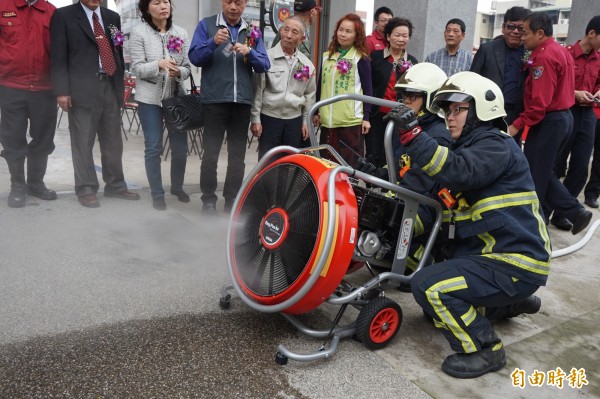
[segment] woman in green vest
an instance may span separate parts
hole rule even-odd
[[[323,54],[323,60],[317,88],[317,100],[323,100],[341,94],[353,93],[371,96],[372,92],[371,69],[364,26],[359,16],[355,14],[347,14],[338,21],[328,51]],[[370,132],[370,104],[364,104],[359,101],[345,100],[321,107],[314,121],[315,125],[321,125],[320,144],[330,144],[351,166],[356,166],[359,155],[364,156],[364,136]]]

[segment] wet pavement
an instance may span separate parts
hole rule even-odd
[[[80,206],[73,192],[73,175],[65,119],[56,136],[57,149],[50,157],[46,183],[59,192],[58,200],[47,202],[31,197],[23,210],[5,207],[10,182],[5,162],[0,161],[0,369],[0,398],[371,398],[388,397],[411,398],[600,398],[600,290],[599,232],[588,245],[576,253],[554,260],[549,285],[538,292],[543,301],[541,312],[496,324],[496,328],[506,347],[508,362],[504,370],[473,380],[457,380],[443,374],[439,365],[451,352],[444,338],[426,321],[411,296],[392,289],[385,292],[402,306],[404,317],[399,335],[383,350],[371,351],[351,339],[343,339],[333,358],[307,363],[290,361],[285,367],[274,363],[275,348],[281,343],[300,353],[314,352],[323,342],[302,335],[277,314],[261,314],[249,309],[234,295],[230,310],[219,309],[220,287],[229,280],[225,259],[226,217],[202,218],[198,181],[200,160],[196,153],[189,156],[185,187],[193,199],[188,205],[167,194],[167,211],[153,210],[143,164],[143,138],[131,131],[125,144],[124,164],[127,183],[143,197],[139,202],[100,197],[101,207],[93,210]],[[549,372],[559,367],[565,371],[585,369],[588,384],[572,388],[566,379],[562,389],[547,383],[515,387],[511,375],[515,369]],[[328,326],[338,308],[325,304],[300,319],[312,326]],[[550,228],[554,249],[566,247],[581,238]],[[247,173],[256,161],[256,142],[247,152]],[[370,278],[362,269],[348,278],[359,285]],[[224,177],[225,146],[219,170],[220,188]],[[350,308],[343,322],[353,322],[358,312]],[[168,163],[163,163],[163,176],[168,176]],[[594,221],[599,219],[600,212],[594,209]]]

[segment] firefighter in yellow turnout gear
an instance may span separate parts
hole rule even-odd
[[[473,378],[502,368],[506,362],[503,344],[492,328],[490,319],[512,317],[522,313],[537,313],[542,302],[532,294],[547,281],[550,265],[550,242],[526,159],[512,138],[500,129],[506,129],[502,92],[495,83],[474,73],[462,72],[451,76],[436,94],[430,109],[444,116],[454,143],[448,148],[441,146],[419,126],[414,111],[401,104],[387,115],[395,121],[400,131],[400,139],[414,163],[439,184],[454,193],[461,193],[469,207],[445,209],[443,229],[439,234],[445,247],[446,260],[421,269],[410,281],[414,298],[445,336],[456,353],[446,358],[442,365],[443,372],[458,378]],[[419,212],[425,232],[432,221],[431,215]],[[485,307],[486,317],[475,309]]]

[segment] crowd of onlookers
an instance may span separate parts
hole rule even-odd
[[[141,0],[138,4],[142,22],[134,28],[126,44],[131,54],[131,71],[137,78],[136,97],[145,143],[145,165],[154,209],[166,209],[160,159],[166,129],[172,151],[170,192],[183,202],[191,200],[183,190],[188,141],[185,133],[164,128],[161,101],[174,92],[181,92],[194,64],[201,68],[201,97],[205,118],[200,184],[204,214],[216,214],[217,160],[226,133],[228,160],[223,196],[225,212],[230,210],[242,182],[248,129],[259,139],[259,157],[277,145],[308,146],[308,123],[321,127],[319,141],[330,145],[353,167],[362,156],[379,168],[386,163],[383,140],[389,108],[348,100],[321,107],[313,121],[307,121],[308,111],[316,102],[343,93],[365,94],[392,101],[412,102],[417,95],[399,95],[394,86],[418,60],[409,51],[413,28],[411,20],[396,16],[388,6],[375,10],[373,34],[366,36],[364,25],[356,14],[346,14],[337,21],[331,41],[314,67],[311,28],[321,9],[315,0],[294,1],[294,16],[284,22],[268,52],[259,29],[242,18],[247,0],[221,0],[222,12],[201,20],[192,36],[173,23],[172,4],[169,0]],[[46,200],[56,199],[56,193],[43,184],[48,156],[52,152],[57,103],[68,114],[76,193],[82,206],[97,208],[99,184],[91,150],[97,137],[100,146],[104,195],[131,200],[139,199],[139,195],[128,190],[123,176],[120,109],[123,105],[123,38],[118,14],[100,6],[100,0],[82,0],[77,4],[57,9],[44,0],[27,0],[22,3],[0,0],[3,8],[0,43],[4,61],[0,66],[0,101],[2,113],[0,139],[11,176],[10,207],[23,207],[29,194]],[[423,61],[437,65],[449,77],[461,71],[474,71],[494,81],[502,90],[508,131],[519,143],[526,142],[524,149],[545,213],[557,227],[568,230],[584,212],[575,199],[585,186],[595,137],[596,118],[593,109],[600,100],[598,72],[598,19],[592,19],[582,39],[565,50],[552,40],[552,23],[542,16],[527,30],[524,22],[531,12],[523,7],[512,7],[505,15],[501,36],[483,44],[476,54],[460,46],[466,35],[466,25],[459,17],[448,20],[444,32],[445,46],[427,55]],[[600,189],[599,162],[593,162],[592,177],[585,190],[585,204],[597,208]],[[396,152],[402,152],[401,145],[396,142]],[[30,141],[25,138],[28,124]]]

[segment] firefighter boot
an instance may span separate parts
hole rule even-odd
[[[535,314],[540,310],[541,306],[541,299],[535,295],[531,295],[531,296],[522,301],[509,306],[508,312],[505,318],[510,318],[515,317],[521,314]]]
[[[10,160],[6,159],[11,178],[11,190],[8,197],[8,206],[12,208],[20,208],[25,206],[26,202],[26,187],[24,165],[24,159],[14,160]]]
[[[28,194],[39,198],[43,200],[55,200],[57,197],[56,192],[47,188],[43,181],[46,172],[48,156],[29,156],[27,159],[27,190]]]
[[[453,377],[462,379],[479,377],[489,372],[497,371],[504,367],[506,363],[505,352],[501,341],[491,329],[481,337],[477,337],[482,344],[481,350],[470,353],[458,353],[448,356],[444,361],[442,365],[442,370],[447,374]]]

